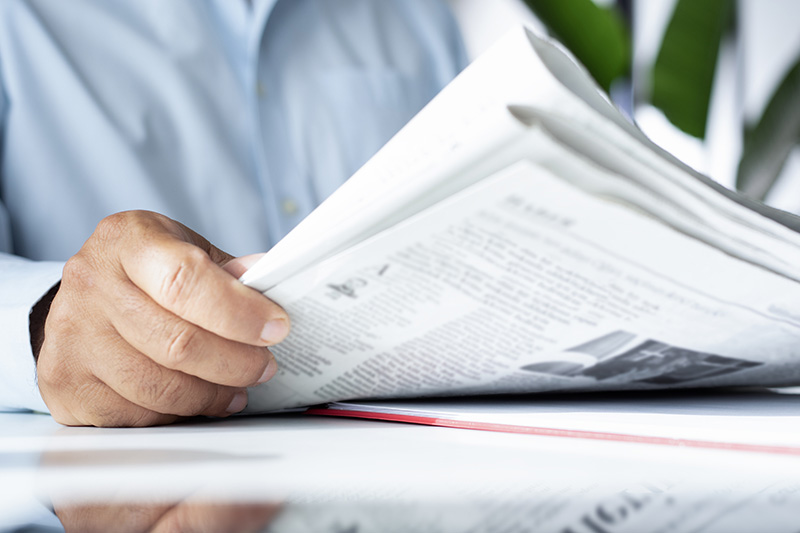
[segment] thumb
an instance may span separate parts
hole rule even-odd
[[[235,277],[239,279],[242,275],[265,255],[264,253],[259,253],[257,254],[253,254],[231,259],[222,265],[223,269]]]

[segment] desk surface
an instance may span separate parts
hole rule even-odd
[[[212,502],[221,509],[227,504],[281,505],[277,516],[264,527],[269,531],[542,531],[586,533],[657,530],[656,524],[668,531],[796,531],[800,496],[800,458],[796,457],[499,433],[298,415],[285,415],[196,421],[178,425],[144,429],[64,428],[45,415],[0,414],[1,530],[35,522],[58,524],[39,502],[62,509],[89,507],[105,521],[110,515],[97,510],[105,506],[115,510],[110,516],[121,521],[125,505],[158,505],[188,501]]]

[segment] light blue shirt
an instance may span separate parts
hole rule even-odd
[[[443,1],[423,0],[1,0],[0,5],[0,291],[0,407],[46,409],[38,393],[28,333],[28,310],[59,279],[63,262],[78,250],[104,216],[124,210],[145,209],[160,212],[189,226],[229,253],[239,255],[267,250],[368,159],[467,63],[457,26]]]

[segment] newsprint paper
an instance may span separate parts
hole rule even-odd
[[[776,386],[800,383],[800,240],[795,219],[721,190],[650,143],[612,107],[579,66],[556,45],[519,28],[470,66],[336,193],[241,279],[284,307],[292,318],[292,334],[273,350],[280,366],[278,376],[251,391],[247,412],[261,412],[349,399],[565,391],[749,385]]]

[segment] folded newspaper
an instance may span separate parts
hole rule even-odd
[[[653,144],[621,115],[583,69],[562,47],[521,27],[506,36],[456,78],[359,171],[242,277],[242,281],[285,307],[294,325],[290,337],[273,349],[281,370],[274,379],[250,391],[248,412],[261,412],[349,399],[679,387],[800,384],[800,219],[745,199],[701,176]]]

